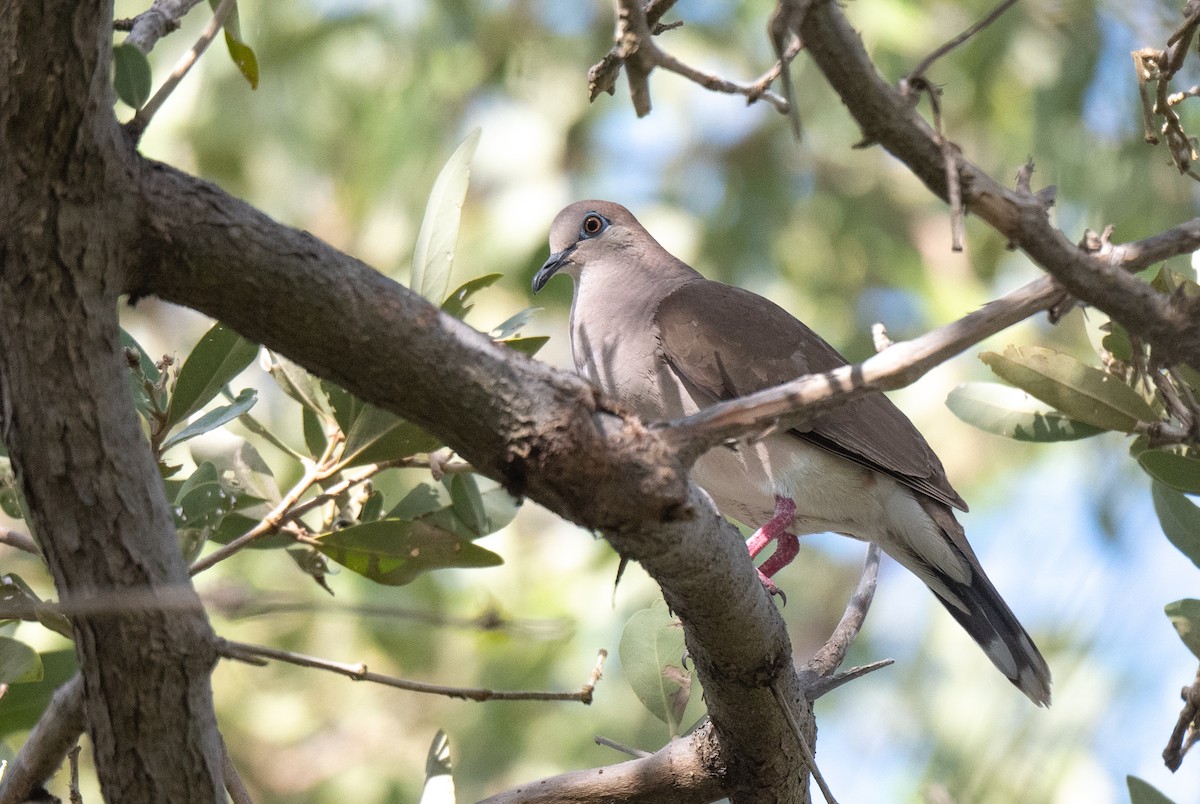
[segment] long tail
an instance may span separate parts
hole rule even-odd
[[[1030,637],[984,572],[977,558],[967,542],[961,526],[947,507],[922,495],[917,495],[922,507],[944,533],[953,551],[962,557],[969,570],[965,579],[961,580],[908,550],[892,556],[921,578],[956,620],[981,647],[992,662],[1013,684],[1039,706],[1049,706],[1051,697],[1051,675],[1047,664]]]

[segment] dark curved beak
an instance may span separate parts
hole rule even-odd
[[[573,244],[558,253],[552,253],[546,261],[535,274],[532,283],[534,293],[540,291],[554,274],[564,265],[568,262],[577,245]]]

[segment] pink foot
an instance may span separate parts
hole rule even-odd
[[[786,605],[786,597],[770,579],[772,575],[792,561],[798,553],[799,542],[796,536],[787,531],[793,521],[796,507],[794,501],[788,498],[775,496],[776,507],[773,517],[753,534],[746,544],[752,558],[757,556],[772,540],[777,542],[776,550],[762,565],[758,572],[761,581],[768,592],[772,595],[780,595]]]

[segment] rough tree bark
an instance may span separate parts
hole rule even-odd
[[[135,227],[138,198],[132,183],[135,156],[113,120],[109,71],[111,4],[61,0],[43,3],[6,3],[0,11],[0,274],[0,389],[4,437],[55,583],[63,600],[122,590],[188,586],[187,570],[177,545],[160,478],[130,401],[127,366],[118,342],[117,302],[138,243]],[[83,676],[88,724],[104,794],[113,801],[223,801],[220,743],[213,712],[209,676],[215,660],[211,629],[197,597],[194,611],[167,614],[153,609],[74,618],[73,625]]]

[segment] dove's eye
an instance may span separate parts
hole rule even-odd
[[[583,220],[580,229],[580,234],[581,238],[589,238],[597,236],[605,230],[609,223],[603,216],[593,212],[588,214]]]

